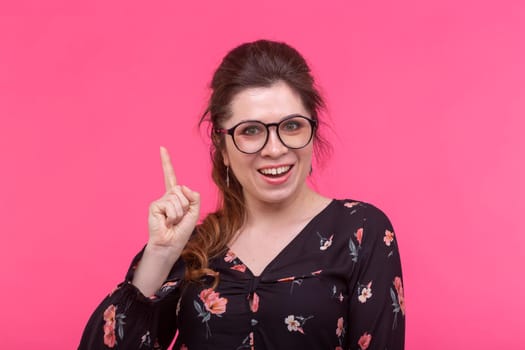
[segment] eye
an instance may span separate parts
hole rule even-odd
[[[300,119],[292,119],[285,121],[281,126],[281,130],[285,132],[291,132],[296,131],[304,127],[305,122]]]
[[[250,122],[248,123],[244,123],[240,125],[239,126],[236,131],[236,134],[238,134],[242,136],[255,136],[260,134],[264,132],[264,126],[257,123]]]

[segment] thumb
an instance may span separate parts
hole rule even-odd
[[[186,186],[182,186],[182,191],[183,193],[189,201],[190,209],[193,208],[197,207],[197,210],[200,205],[200,194],[197,192],[193,191]]]

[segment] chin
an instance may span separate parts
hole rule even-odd
[[[303,189],[299,188],[293,188],[295,189],[287,188],[281,188],[283,189],[265,190],[260,191],[254,196],[250,196],[257,201],[274,205],[277,204],[284,203],[290,200],[301,196]]]

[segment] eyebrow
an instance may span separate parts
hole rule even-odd
[[[308,115],[304,115],[300,113],[292,113],[281,117],[278,121],[272,122],[270,122],[266,123],[259,119],[252,119],[254,118],[248,119],[244,119],[233,125],[237,125],[244,122],[260,122],[264,124],[278,123],[285,119],[297,116],[306,118],[310,119],[314,119],[312,117]]]

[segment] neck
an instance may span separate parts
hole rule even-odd
[[[246,226],[266,224],[273,225],[279,225],[284,222],[293,222],[311,219],[312,213],[317,213],[329,200],[312,190],[305,183],[304,189],[295,196],[293,196],[282,202],[275,203],[258,201],[251,198],[246,198],[246,207],[247,211]]]

